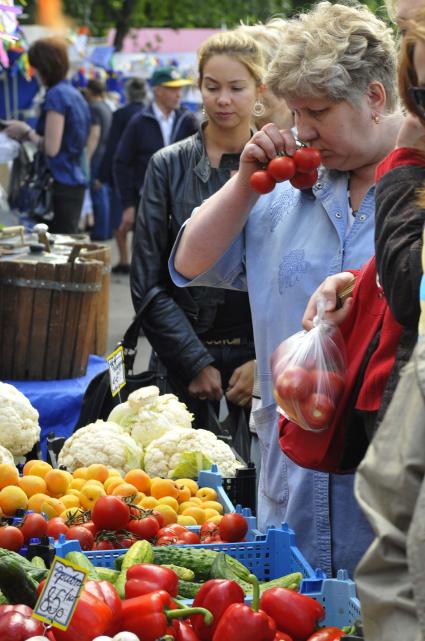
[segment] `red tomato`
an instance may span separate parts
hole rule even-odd
[[[219,529],[218,524],[211,521],[207,521],[201,525],[200,533],[201,539],[206,536],[213,537],[217,535],[219,531]]]
[[[306,173],[308,174],[315,171],[320,166],[321,162],[321,158],[320,153],[317,149],[310,147],[302,147],[296,151],[293,157],[296,167],[296,171],[300,173]]]
[[[97,529],[93,521],[88,521],[84,523],[79,524],[82,525],[80,526],[85,528],[91,532],[94,537],[97,532]]]
[[[301,190],[311,188],[316,182],[318,177],[318,173],[319,172],[315,171],[310,173],[305,173],[297,172],[294,176],[290,181],[291,185],[296,188]]]
[[[271,192],[274,188],[277,182],[270,176],[266,170],[258,170],[253,173],[250,178],[250,184],[252,189],[258,193],[265,194]]]
[[[267,173],[277,182],[284,181],[290,179],[295,175],[296,171],[296,166],[294,161],[292,157],[288,156],[281,156],[271,160],[267,167]]]
[[[320,628],[309,637],[307,641],[337,641],[344,636],[344,631],[339,628],[331,626],[325,626],[327,627]]]
[[[94,550],[108,550],[115,549],[115,546],[112,541],[108,540],[100,540],[94,542],[92,548]]]
[[[177,543],[177,539],[176,535],[172,536],[173,535],[164,535],[156,539],[155,544],[157,546],[174,545]]]
[[[0,548],[7,549],[16,552],[24,545],[24,536],[20,529],[14,526],[7,525],[0,527]]]
[[[275,388],[280,398],[300,401],[304,399],[313,392],[314,381],[310,373],[301,367],[297,366],[289,366],[276,378]]]
[[[47,534],[47,521],[41,514],[35,513],[30,513],[25,516],[23,523],[20,528],[24,537],[24,541],[27,542],[32,538],[40,538]]]
[[[60,517],[54,517],[48,521],[47,526],[47,535],[54,538],[58,540],[59,534],[64,534],[66,535],[69,530],[69,528],[65,523]]]
[[[336,372],[324,370],[317,370],[311,373],[316,377],[316,389],[320,392],[325,394],[334,400],[335,405],[343,392],[345,386],[344,379]]]
[[[90,531],[85,528],[81,526],[72,526],[65,535],[68,540],[79,540],[80,544],[82,550],[91,550],[93,546],[94,542],[94,538]]]
[[[163,528],[165,524],[165,520],[163,515],[159,512],[153,509],[152,514],[156,519],[158,522],[160,528]]]
[[[130,521],[127,527],[128,530],[139,539],[150,540],[154,538],[157,534],[159,530],[159,526],[158,522],[154,516],[148,516],[141,519],[134,519]]]
[[[273,389],[273,394],[275,399],[277,403],[283,410],[287,416],[296,422],[297,412],[298,412],[298,408],[294,406],[294,404],[291,399],[282,399],[277,392],[276,389]]]
[[[195,532],[187,530],[188,531],[183,532],[178,535],[178,540],[179,544],[180,542],[185,544],[194,545],[199,544],[201,541],[200,536]]]
[[[219,524],[219,533],[223,541],[232,542],[241,540],[246,534],[248,530],[248,525],[246,519],[241,514],[235,513],[229,513],[224,515]]]
[[[205,535],[207,536],[202,537],[201,541],[205,544],[210,544],[223,542],[220,536],[219,535],[217,536]]]
[[[305,421],[311,429],[322,428],[329,426],[335,412],[335,407],[331,399],[324,394],[314,393],[302,402],[300,410]]]
[[[130,513],[128,505],[120,498],[116,496],[108,495],[106,496],[102,496],[96,501],[92,510],[92,520],[98,530],[107,529],[126,529],[130,518]]]
[[[118,549],[121,548],[128,548],[135,543],[138,539],[135,537],[129,535],[127,536],[119,536],[115,539],[116,543],[115,543],[114,547]]]

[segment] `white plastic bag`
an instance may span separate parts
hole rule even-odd
[[[8,163],[10,161],[14,160],[18,156],[20,148],[20,143],[6,135],[4,132],[0,132],[0,164]]]
[[[314,327],[310,332],[303,331],[296,333],[281,343],[272,355],[271,365],[274,395],[280,412],[290,420],[306,430],[313,431],[321,431],[328,428],[332,422],[338,402],[344,390],[346,374],[346,358],[343,336],[338,328],[324,320],[325,299],[318,299],[318,314],[314,321]]]

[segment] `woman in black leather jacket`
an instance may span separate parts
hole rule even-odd
[[[131,292],[135,311],[144,306],[142,321],[143,330],[153,349],[153,360],[157,356],[168,371],[172,388],[194,413],[196,427],[208,426],[207,400],[218,401],[225,393],[231,409],[239,414],[239,407],[249,407],[251,400],[255,356],[248,294],[221,289],[205,288],[178,289],[174,286],[168,272],[168,256],[181,226],[195,208],[222,186],[238,168],[240,152],[251,136],[252,117],[263,108],[260,99],[263,64],[261,50],[250,36],[233,32],[223,32],[210,37],[202,46],[198,53],[200,91],[203,97],[205,120],[199,132],[193,136],[163,149],[154,154],[148,166],[137,220],[131,272]]]

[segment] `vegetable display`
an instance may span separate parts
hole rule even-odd
[[[16,462],[24,455],[31,451],[35,444],[39,441],[41,430],[38,422],[39,414],[37,410],[32,406],[30,402],[17,388],[10,384],[0,382],[0,445],[8,450],[13,456]],[[2,458],[8,455],[2,451]]]

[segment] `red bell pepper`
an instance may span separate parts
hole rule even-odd
[[[274,641],[276,630],[275,621],[264,612],[258,609],[259,605],[259,586],[257,578],[253,575],[249,575],[247,579],[253,586],[253,595],[252,608],[246,605],[239,603],[233,603],[227,608],[219,621],[216,629],[214,633],[212,641]]]
[[[177,596],[178,592],[178,576],[172,569],[152,564],[136,564],[130,567],[127,571],[125,589],[125,595],[127,599],[132,598],[160,590],[164,590],[172,596]]]
[[[294,638],[304,641],[316,630],[318,622],[324,618],[325,613],[323,607],[319,602],[308,596],[285,588],[276,587],[267,590],[261,595],[260,606],[268,615],[274,619],[279,630],[285,632]]]
[[[2,605],[0,608],[0,637],[1,641],[25,641],[30,638],[37,635],[43,635],[44,631],[44,626],[42,622],[32,617],[32,610],[29,606],[23,605]]]
[[[97,636],[104,634],[111,624],[112,620],[112,611],[108,605],[103,601],[99,599],[89,592],[83,590],[81,594],[69,626],[66,631],[55,628],[54,634],[57,641],[90,641]]]
[[[177,620],[173,622],[174,631],[174,635],[175,641],[201,641],[199,636],[196,633],[192,626],[187,623]]]
[[[197,594],[193,602],[193,607],[204,607],[213,614],[214,620],[212,625],[206,625],[203,618],[199,615],[193,615],[190,620],[193,628],[201,641],[211,641],[219,621],[226,610],[231,604],[236,603],[243,604],[245,595],[241,587],[234,581],[223,579],[212,579],[205,582]]]
[[[345,631],[339,628],[331,626],[327,626],[319,629],[310,636],[307,641],[338,641],[345,633]]]
[[[116,589],[112,584],[105,580],[89,580],[84,585],[84,591],[88,592],[104,602],[112,611],[112,620],[110,626],[105,630],[104,634],[107,636],[112,636],[121,630],[121,622],[122,602]]]
[[[284,632],[278,630],[276,633],[274,640],[275,641],[293,641],[292,637]]]
[[[132,632],[145,641],[155,641],[165,635],[170,621],[179,617],[186,619],[193,614],[202,614],[207,624],[213,622],[213,616],[209,611],[203,608],[190,608],[174,609],[174,604],[170,595],[162,589],[145,595],[125,600],[122,605],[122,620],[121,625],[123,630]]]

